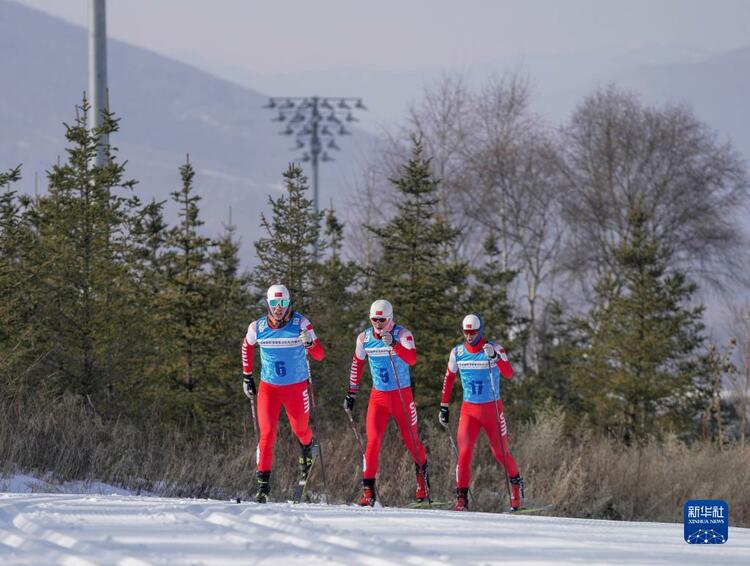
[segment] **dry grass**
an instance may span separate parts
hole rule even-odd
[[[528,505],[548,505],[548,515],[633,520],[681,522],[684,501],[697,498],[725,499],[729,502],[731,525],[750,526],[750,449],[732,445],[721,450],[713,444],[699,443],[689,446],[674,440],[631,447],[583,432],[573,440],[565,434],[563,413],[546,409],[533,422],[511,433],[511,449],[524,475]],[[82,400],[67,396],[53,402],[37,399],[0,401],[0,474],[20,471],[51,475],[58,480],[97,480],[167,496],[211,497],[220,499],[247,498],[254,490],[254,439],[251,431],[232,442],[192,441],[180,433],[163,431],[155,418],[137,424],[102,420]],[[329,502],[351,502],[360,495],[361,457],[357,443],[344,420],[313,424],[324,449]],[[412,500],[415,486],[414,466],[392,424],[384,441],[378,483],[380,495],[386,505],[404,505]],[[452,501],[456,465],[445,431],[432,423],[434,415],[421,414],[420,431],[429,455],[433,500]],[[491,455],[486,441],[482,436],[475,451],[472,479],[474,510],[493,511],[508,507],[503,472]],[[274,458],[272,497],[277,500],[289,499],[295,481],[298,446],[283,418]],[[318,501],[323,490],[320,466],[310,479],[309,496]],[[358,426],[364,436],[364,424]]]

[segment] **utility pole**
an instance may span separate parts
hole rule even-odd
[[[108,109],[106,36],[106,0],[90,0],[89,11],[89,96],[90,107],[89,123],[92,130],[101,126],[103,122],[102,112]],[[105,148],[109,143],[108,136],[103,136],[98,147],[95,163],[99,167],[105,165]]]
[[[346,123],[360,121],[354,116],[353,111],[366,109],[361,98],[351,97],[313,97],[271,97],[265,108],[278,109],[278,114],[272,121],[286,122],[286,128],[280,132],[281,135],[296,136],[296,145],[291,151],[306,150],[300,158],[302,162],[311,162],[313,177],[313,200],[315,213],[319,212],[319,162],[333,161],[327,150],[341,150],[336,143],[336,136],[352,134],[346,127]]]

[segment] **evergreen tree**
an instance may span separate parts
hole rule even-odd
[[[581,346],[582,336],[574,321],[567,316],[563,304],[557,301],[547,303],[540,319],[539,337],[540,341],[539,368],[537,372],[529,371],[525,373],[516,390],[510,408],[513,415],[524,421],[532,419],[541,406],[551,403],[563,408],[570,419],[569,426],[571,430],[577,425],[584,410],[571,385],[572,369]]]
[[[11,190],[11,184],[20,179],[20,166],[0,174],[0,353],[0,375],[14,376],[18,361],[23,359],[27,349],[22,338],[27,332],[27,326],[31,317],[31,304],[27,299],[25,280],[28,269],[25,254],[33,240],[30,232],[26,215],[31,200],[27,197],[18,195],[16,191]],[[4,378],[0,384],[5,386],[9,385]]]
[[[470,270],[472,282],[469,295],[468,308],[472,311],[481,313],[485,327],[485,334],[489,339],[500,341],[507,350],[511,350],[513,345],[513,339],[526,321],[514,317],[513,308],[508,297],[508,287],[518,273],[504,269],[501,260],[501,255],[494,234],[489,234],[485,240],[483,247],[486,260],[484,264]],[[456,332],[461,335],[460,327],[456,324]]]
[[[324,212],[316,213],[313,208],[313,202],[306,197],[307,179],[298,165],[291,163],[283,175],[286,193],[275,200],[269,196],[269,203],[271,207],[271,216],[269,220],[265,214],[261,214],[261,225],[267,235],[255,242],[256,252],[260,261],[252,279],[255,286],[264,294],[266,288],[273,284],[284,284],[290,291],[294,309],[305,313],[309,312],[315,293],[314,286],[316,279],[316,255],[324,252],[320,237],[320,225]]]
[[[620,277],[606,276],[596,285],[597,305],[587,319],[579,322],[587,343],[577,351],[573,368],[573,386],[594,423],[611,433],[630,441],[671,429],[681,433],[689,432],[701,401],[698,385],[701,374],[700,359],[697,352],[703,342],[702,306],[689,306],[697,287],[680,271],[669,274],[666,269],[668,253],[646,229],[648,216],[641,208],[634,207],[629,214],[630,234],[614,255]]]
[[[161,292],[156,296],[153,322],[157,335],[156,363],[154,369],[157,379],[152,385],[151,392],[164,408],[170,408],[169,416],[179,422],[203,425],[206,417],[203,401],[210,357],[207,345],[210,332],[210,279],[206,270],[211,240],[200,235],[198,230],[202,223],[198,204],[201,198],[193,191],[194,169],[188,158],[179,170],[182,183],[180,189],[170,193],[178,207],[179,223],[168,232],[166,243],[167,249],[162,259],[165,271]],[[158,214],[154,220],[158,226]]]
[[[15,168],[9,170],[5,172],[0,172],[0,189],[10,189],[10,184],[16,182],[21,179],[21,167],[20,165]]]
[[[153,200],[140,208],[132,221],[129,264],[134,286],[132,300],[138,305],[141,333],[138,340],[131,345],[131,353],[136,363],[136,367],[127,378],[117,384],[117,395],[121,401],[121,409],[134,418],[151,413],[153,406],[144,402],[145,398],[154,400],[154,389],[164,384],[157,378],[162,358],[165,354],[164,343],[164,319],[162,311],[162,294],[169,286],[167,270],[167,247],[169,235],[169,227],[164,219],[163,213],[164,201]],[[155,404],[159,406],[165,405],[159,400]],[[144,396],[144,392],[153,394]]]
[[[316,375],[326,376],[326,379],[315,380],[316,401],[318,405],[327,406],[332,409],[331,414],[343,416],[342,411],[337,411],[348,382],[348,370],[354,348],[355,338],[360,329],[363,314],[369,306],[358,290],[359,269],[356,263],[342,259],[343,224],[338,221],[335,212],[332,208],[326,212],[323,247],[328,250],[328,255],[317,267],[315,299],[310,315],[315,325],[316,333],[326,349],[326,357],[318,369],[314,369]]]
[[[239,349],[242,338],[247,329],[249,314],[252,309],[253,296],[249,290],[250,278],[248,274],[241,272],[239,255],[240,243],[235,234],[236,229],[234,225],[228,225],[216,241],[215,246],[209,257],[210,273],[210,301],[208,347],[210,351],[208,370],[209,377],[206,383],[206,394],[207,406],[211,416],[211,426],[216,432],[237,427],[241,424],[240,411],[246,410],[246,405],[242,401],[239,374]]]
[[[464,313],[467,282],[467,266],[450,260],[458,233],[438,213],[438,181],[432,177],[429,160],[423,157],[423,147],[420,139],[412,137],[413,146],[410,159],[402,168],[401,176],[390,180],[396,189],[396,215],[382,227],[367,227],[376,238],[382,251],[381,257],[369,274],[369,286],[374,294],[372,299],[385,298],[393,303],[396,320],[413,331],[419,354],[417,363],[412,370],[414,388],[422,406],[439,404],[438,396],[449,352],[459,336],[461,318]]]
[[[141,208],[138,214],[133,231],[133,240],[135,272],[143,291],[147,293],[147,297],[153,298],[162,286],[164,277],[166,273],[165,255],[168,236],[168,225],[164,218],[163,209],[165,202],[153,200]]]
[[[72,126],[66,125],[66,138],[69,143],[67,162],[55,165],[49,173],[49,194],[39,198],[29,216],[36,234],[36,243],[29,251],[29,262],[36,269],[28,283],[32,286],[36,306],[34,339],[37,354],[42,361],[45,385],[67,390],[86,396],[95,401],[111,391],[112,385],[127,374],[133,363],[128,341],[139,333],[131,330],[134,322],[131,288],[126,260],[130,225],[134,202],[127,194],[136,182],[124,179],[124,166],[115,160],[115,148],[104,146],[105,163],[97,166],[95,159],[100,140],[117,132],[119,124],[110,112],[104,112],[102,125],[90,131],[86,122],[89,106],[85,98]]]
[[[476,312],[481,313],[484,324],[484,333],[488,340],[498,341],[507,351],[516,373],[516,379],[510,382],[505,381],[501,384],[505,392],[515,386],[521,375],[527,375],[526,367],[521,371],[524,358],[523,349],[525,342],[525,320],[514,317],[513,308],[508,297],[508,287],[518,273],[504,269],[500,251],[494,233],[489,233],[483,244],[485,261],[482,265],[469,269],[470,284],[465,314]],[[506,409],[511,413],[514,404],[519,400],[517,394],[507,395],[503,394]],[[457,322],[452,328],[458,344],[463,338],[460,327]]]

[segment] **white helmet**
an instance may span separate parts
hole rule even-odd
[[[470,330],[479,331],[481,328],[481,322],[478,316],[474,314],[470,314],[465,316],[462,322],[462,330]]]
[[[289,301],[290,299],[290,295],[288,289],[284,285],[276,284],[269,287],[266,296],[268,302],[274,299],[283,299]]]
[[[389,301],[382,299],[374,301],[370,308],[370,318],[380,318],[393,319],[393,309],[391,304]]]

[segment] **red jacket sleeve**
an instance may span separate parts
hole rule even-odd
[[[317,361],[322,361],[325,357],[325,351],[319,339],[316,338],[313,342],[313,344],[307,351],[311,357]]]
[[[408,348],[404,347],[401,343],[394,343],[393,347],[393,351],[396,355],[410,366],[412,366],[416,363],[417,355],[416,348]]]
[[[352,394],[356,394],[358,391],[359,383],[363,374],[364,366],[364,360],[360,360],[356,355],[354,355],[352,361],[350,372],[348,389],[348,393]]]
[[[507,379],[512,379],[513,375],[513,370],[505,351],[502,347],[499,347],[499,358],[496,363],[499,370],[502,376]]]
[[[242,358],[243,374],[248,375],[252,373],[253,369],[254,346],[248,342],[246,335],[243,339],[242,348]]]
[[[356,394],[358,390],[360,381],[363,374],[365,359],[367,355],[363,345],[364,341],[364,334],[360,333],[355,342],[355,349],[352,360],[350,371],[348,390],[349,394]]]
[[[444,378],[442,391],[441,404],[449,404],[456,376],[456,373],[452,372],[449,367],[447,369]]]
[[[308,354],[316,361],[322,361],[325,357],[325,351],[320,341],[315,334],[314,328],[312,324],[308,321],[304,319],[307,323],[306,330],[312,333],[313,339],[313,345],[306,349]]]

